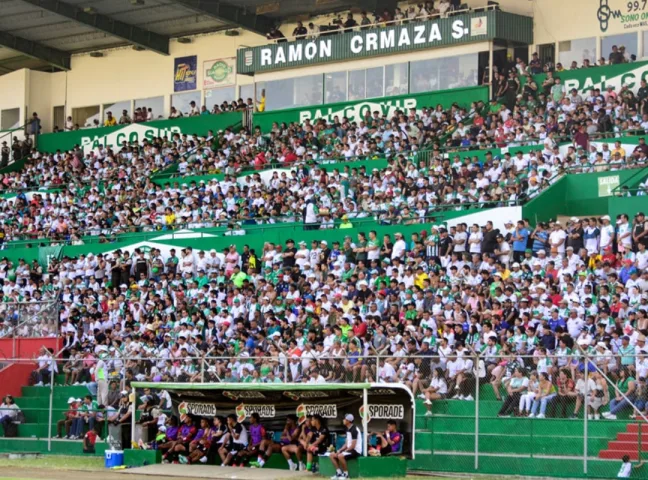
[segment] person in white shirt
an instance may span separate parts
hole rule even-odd
[[[556,221],[553,226],[553,229],[549,236],[549,242],[553,251],[554,247],[561,256],[565,253],[565,247],[566,233],[561,227],[560,222]]]
[[[601,221],[602,225],[600,229],[600,253],[602,254],[606,252],[607,247],[612,247],[612,243],[614,236],[614,227],[610,224],[611,219],[609,215],[604,215],[606,216],[601,217]]]
[[[396,240],[393,246],[391,258],[392,260],[396,258],[403,260],[406,250],[406,244],[401,233],[398,232],[394,235]]]

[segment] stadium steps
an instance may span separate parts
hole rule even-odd
[[[512,417],[502,418],[496,417],[503,403],[496,400],[479,400],[479,451],[484,454],[499,455],[553,456],[566,457],[583,455],[583,445],[584,425],[582,417],[574,420],[563,418],[532,419],[525,417]],[[417,413],[415,427],[415,450],[417,454],[469,454],[475,450],[475,401],[454,400],[436,401],[433,406],[434,416],[425,417],[425,407],[421,400],[417,398]],[[588,456],[595,458],[599,456],[599,452],[607,446],[610,438],[627,430],[627,422],[623,420],[611,421],[601,420],[588,422]],[[560,436],[556,436],[556,432],[560,432]]]
[[[63,418],[63,413],[69,409],[67,401],[70,397],[82,398],[90,393],[86,386],[65,386],[55,384],[58,382],[63,383],[64,377],[58,374],[55,380],[54,393],[52,401],[53,414],[48,433],[50,391],[49,386],[38,387],[34,386],[22,386],[21,391],[21,396],[15,398],[16,403],[25,416],[25,423],[18,425],[18,437],[8,438],[0,438],[0,453],[19,451],[25,451],[48,452],[36,441],[47,441],[49,432],[54,437],[57,433],[57,421]],[[63,453],[73,444],[80,445],[80,441],[53,440],[52,442],[64,442],[63,444],[57,443],[56,446],[61,452],[55,452],[53,447],[53,453]],[[30,440],[29,447],[21,444],[23,440]],[[0,436],[4,437],[4,429],[0,424]]]
[[[606,459],[615,459],[620,460],[624,455],[628,455],[633,460],[645,459],[648,458],[648,424],[644,423],[632,423],[626,425],[626,431],[617,433],[616,439],[608,442],[606,449],[601,449],[599,453],[599,458]],[[641,430],[638,428],[641,424]]]
[[[52,439],[51,444],[51,450],[48,450],[48,443],[47,439],[43,439],[19,438],[0,438],[0,453],[12,453],[16,452],[25,453],[34,453],[73,456],[94,456],[103,457],[105,450],[109,449],[108,443],[98,440],[95,445],[95,454],[84,454],[81,441],[65,440],[58,440]]]
[[[499,478],[503,475],[531,475],[539,477],[583,478],[583,457],[559,457],[520,455],[479,454],[479,474]],[[415,458],[408,461],[408,473],[420,472],[427,475],[430,471],[437,472],[447,472],[453,474],[457,472],[465,472],[465,476],[475,471],[475,461],[474,452],[467,453],[461,452],[450,452],[441,454],[416,454]],[[592,458],[588,460],[588,470],[590,478],[616,478],[619,468],[619,462],[615,461]]]

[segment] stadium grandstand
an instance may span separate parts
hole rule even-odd
[[[599,0],[442,0],[411,2],[388,0],[247,0],[214,2],[185,0],[6,0],[0,6],[0,454],[36,454],[64,460],[71,471],[81,456],[105,460],[106,466],[141,467],[141,474],[229,477],[228,466],[268,470],[271,478],[404,477],[407,473],[578,478],[648,478],[648,187],[648,6],[645,1]],[[253,470],[236,470],[241,480]]]

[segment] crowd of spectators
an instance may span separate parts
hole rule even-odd
[[[462,4],[461,0],[434,0],[392,9],[385,9],[371,13],[362,11],[358,20],[352,12],[344,14],[338,14],[327,24],[316,24],[310,21],[307,27],[299,20],[292,33],[292,39],[316,38],[322,35],[333,35],[358,29],[364,30],[392,25],[400,25],[437,18],[446,18],[454,12],[468,10],[467,6]],[[274,27],[266,36],[268,40],[283,42],[288,41],[279,27]]]
[[[344,218],[374,217],[382,222],[404,217],[416,221],[433,216],[436,210],[469,204],[488,206],[513,204],[538,193],[553,177],[567,169],[587,172],[640,166],[646,163],[648,148],[642,140],[634,150],[626,152],[620,144],[592,146],[591,141],[603,137],[617,137],[627,132],[642,133],[648,124],[648,115],[643,113],[648,91],[644,81],[637,95],[625,87],[619,92],[593,90],[583,96],[576,91],[566,92],[558,76],[549,76],[542,87],[529,80],[522,88],[516,77],[502,78],[496,74],[495,96],[488,106],[476,101],[465,109],[457,105],[396,112],[391,116],[368,112],[365,119],[353,123],[344,118],[308,120],[298,124],[275,125],[267,132],[229,129],[203,137],[177,134],[111,149],[100,146],[86,153],[81,148],[44,154],[35,151],[23,171],[0,174],[0,192],[18,194],[0,199],[3,241],[48,239],[78,244],[88,235],[104,235],[107,242],[118,233],[184,227],[197,228],[228,226],[235,230],[250,224],[304,221],[329,227]],[[387,158],[389,168],[372,168],[370,162],[356,169],[352,164],[336,170],[325,164]],[[178,171],[160,186],[150,178],[172,164]],[[262,180],[260,171],[273,167],[292,169]],[[516,146],[537,145],[529,154],[517,154]],[[487,151],[506,146],[508,153],[491,155]],[[213,176],[200,181],[182,179],[193,175]],[[260,173],[236,179],[248,170]],[[560,151],[561,139],[572,144]],[[34,189],[59,191],[28,193]]]
[[[507,221],[504,230],[494,229],[491,221],[483,225],[432,226],[405,238],[399,232],[379,238],[373,230],[339,242],[286,240],[285,244],[266,243],[261,251],[234,245],[224,251],[200,251],[190,247],[164,255],[158,250],[80,256],[55,262],[41,280],[28,277],[4,280],[4,296],[28,302],[34,297],[57,297],[61,303],[60,329],[63,336],[66,382],[90,384],[100,404],[107,405],[110,381],[197,382],[286,382],[325,383],[361,381],[405,382],[429,404],[444,397],[471,400],[476,383],[491,382],[499,399],[506,387],[509,394],[501,412],[544,416],[551,399],[568,392],[573,402],[563,414],[579,414],[585,355],[590,356],[591,396],[591,418],[610,417],[628,408],[631,399],[643,410],[646,397],[648,314],[648,221],[641,211],[630,221],[626,214],[539,224],[533,229],[526,220]],[[44,351],[37,378],[44,382],[56,365]],[[597,396],[607,378],[616,381],[623,394]]]

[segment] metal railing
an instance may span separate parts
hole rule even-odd
[[[0,302],[0,319],[2,320],[0,328],[0,338],[12,338],[12,356],[15,356],[17,351],[16,344],[16,338],[30,338],[57,337],[59,334],[59,328],[60,306],[57,299],[48,299],[50,300],[27,302]]]
[[[479,472],[482,460],[497,457],[508,463],[512,457],[525,461],[535,459],[572,476],[584,475],[596,478],[611,478],[608,466],[618,470],[618,460],[612,464],[600,460],[628,454],[634,460],[646,459],[645,440],[648,403],[648,354],[620,354],[612,352],[623,345],[614,339],[610,345],[599,342],[592,348],[579,348],[577,336],[572,349],[562,346],[547,354],[541,345],[554,343],[517,334],[506,338],[501,333],[502,349],[482,345],[482,335],[469,335],[463,348],[436,348],[438,338],[419,338],[420,343],[429,342],[430,348],[418,353],[406,352],[388,342],[381,351],[366,355],[336,339],[324,354],[303,346],[300,352],[291,352],[278,343],[262,356],[241,356],[181,355],[177,358],[124,357],[105,359],[108,376],[105,383],[93,381],[92,370],[98,360],[92,357],[58,360],[56,369],[63,374],[46,376],[51,389],[49,409],[20,407],[28,424],[35,424],[47,413],[50,426],[55,426],[68,410],[60,404],[68,395],[55,393],[61,383],[71,384],[81,380],[94,398],[100,389],[103,396],[126,387],[127,375],[138,381],[155,381],[214,383],[351,383],[355,382],[400,383],[408,385],[420,400],[417,407],[417,431],[434,431],[436,435],[417,442],[417,453],[434,454],[440,461],[447,456],[472,459],[471,463],[461,462],[457,472]],[[11,359],[16,363],[25,362],[36,365],[33,360]],[[52,427],[47,431],[51,443]],[[110,394],[114,403],[117,396]]]

